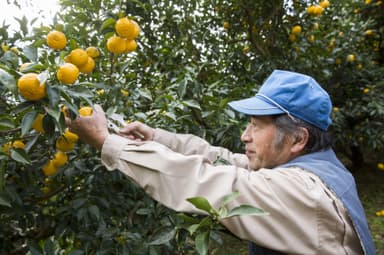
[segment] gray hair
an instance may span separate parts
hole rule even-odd
[[[275,146],[279,146],[289,137],[293,137],[296,139],[300,138],[302,134],[300,128],[304,128],[308,130],[308,141],[304,148],[304,153],[311,153],[319,151],[328,149],[332,146],[333,140],[330,132],[322,130],[300,119],[289,116],[287,114],[278,115],[272,116],[277,129],[277,135],[275,139]]]

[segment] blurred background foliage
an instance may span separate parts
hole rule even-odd
[[[138,120],[173,131],[196,134],[219,146],[224,146],[236,152],[243,151],[239,138],[246,121],[227,107],[227,102],[254,95],[265,78],[276,68],[302,72],[312,76],[330,93],[334,106],[332,131],[335,135],[335,150],[354,174],[367,169],[373,171],[383,170],[384,121],[384,37],[383,2],[376,0],[346,0],[326,2],[311,1],[181,0],[84,0],[78,1],[60,0],[61,10],[52,21],[50,26],[33,27],[33,20],[19,19],[20,30],[11,32],[6,21],[0,29],[0,144],[22,139],[26,148],[12,148],[8,154],[3,150],[0,154],[0,209],[2,226],[0,232],[0,254],[183,254],[193,254],[195,248],[176,213],[155,202],[133,183],[117,171],[109,172],[100,164],[98,152],[80,142],[68,154],[68,162],[53,176],[45,176],[41,168],[56,151],[55,142],[65,129],[61,109],[64,105],[75,111],[81,106],[99,103],[109,112],[123,113],[127,120]],[[63,85],[56,78],[56,69],[72,49],[96,46],[100,51],[95,70],[89,75],[80,75],[77,83],[71,86]],[[121,16],[128,16],[140,25],[141,31],[137,40],[138,50],[129,54],[113,55],[106,49],[106,40],[115,33],[114,24]],[[25,72],[43,73],[47,84],[48,98],[37,102],[25,101],[17,91],[16,81]],[[67,47],[60,52],[46,46],[46,35],[53,29],[62,30],[68,39]],[[38,113],[45,114],[45,133],[39,133],[31,129],[31,117]],[[211,234],[213,254],[223,254],[220,248],[223,241],[220,235]],[[28,69],[21,70],[20,65],[26,62],[32,63]],[[322,5],[315,13],[311,8]],[[381,240],[375,242],[384,247]],[[369,164],[371,168],[361,168]]]

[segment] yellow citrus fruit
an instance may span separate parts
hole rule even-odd
[[[65,34],[60,31],[54,30],[50,32],[49,32],[46,39],[47,44],[50,48],[58,50],[65,48],[67,41]]]
[[[40,113],[39,113],[32,124],[32,128],[35,130],[40,133],[44,133],[43,122],[44,115]]]
[[[25,145],[23,141],[19,140],[15,140],[12,144],[12,147],[15,148],[19,148],[24,149],[25,147]]]
[[[75,143],[70,142],[65,138],[62,136],[60,136],[56,141],[56,149],[61,150],[59,151],[67,152],[73,150],[74,146],[75,148]]]
[[[349,54],[347,57],[347,61],[350,62],[354,62],[355,60],[355,56],[353,54]]]
[[[131,21],[131,22],[134,26],[134,32],[132,36],[134,37],[130,38],[127,39],[133,39],[137,37],[139,35],[140,31],[140,27],[136,21],[132,20]]]
[[[326,8],[330,6],[330,2],[328,0],[324,0],[324,1],[319,2],[319,4],[321,7],[325,9]]]
[[[129,91],[128,91],[124,89],[119,90],[121,91],[121,92],[124,96],[128,96],[129,95]]]
[[[133,39],[126,39],[125,42],[125,51],[123,52],[128,53],[134,51],[137,49],[137,44],[135,40]]]
[[[307,7],[307,13],[311,15],[314,15],[315,13],[315,6],[311,5],[312,6]]]
[[[20,93],[25,99],[33,101],[37,101],[45,97],[46,95],[46,88],[45,84],[40,84],[40,82],[38,78],[38,74],[34,73],[29,73],[22,75],[19,79],[17,84],[20,92]]]
[[[95,58],[99,57],[100,53],[98,49],[99,48],[93,47],[95,46],[91,46],[87,48],[86,47],[86,52],[88,55],[89,56],[93,58]]]
[[[9,45],[8,45],[4,43],[2,43],[1,46],[2,50],[5,52],[9,50]]]
[[[61,82],[65,84],[73,84],[77,79],[79,75],[79,71],[78,67],[71,63],[66,63],[59,67],[59,68],[57,72],[57,79]]]
[[[4,154],[9,155],[9,150],[11,146],[11,142],[6,142],[8,143],[3,144],[3,150]]]
[[[135,25],[129,18],[125,17],[124,17],[122,18],[121,18],[116,21],[115,28],[117,34],[122,37],[132,39],[136,37],[137,36],[136,32],[137,33],[135,26]]]
[[[4,144],[3,145],[3,150],[4,154],[9,155],[10,151],[10,150],[11,147],[15,148],[19,148],[24,149],[25,147],[25,143],[20,140],[16,140],[13,142],[8,142]]]
[[[86,51],[80,48],[79,48],[72,50],[69,55],[69,57],[70,63],[71,63],[79,67],[87,63],[88,59],[88,55]]]
[[[57,151],[54,156],[52,160],[53,164],[57,167],[60,167],[64,165],[68,162],[68,157],[66,153],[62,151]]]
[[[95,62],[92,57],[88,57],[86,64],[79,66],[78,67],[79,71],[85,74],[88,74],[92,72],[95,67]]]
[[[57,173],[57,167],[52,160],[49,160],[42,168],[42,170],[45,176],[51,176]]]
[[[68,142],[72,143],[76,143],[77,142],[79,138],[78,135],[72,132],[67,129],[66,129],[64,133],[63,132],[63,136]]]
[[[292,34],[297,35],[301,33],[302,29],[300,25],[297,25],[293,27],[291,31]]]
[[[383,170],[384,170],[384,163],[378,163],[377,166],[378,169]]]
[[[309,35],[311,36],[307,36],[309,37],[307,38],[310,43],[311,41],[311,43],[315,41],[315,36],[313,35]]]
[[[369,29],[367,30],[366,30],[364,34],[367,36],[370,36],[374,34],[373,30]]]
[[[367,5],[371,3],[373,1],[371,0],[365,0],[365,4],[367,4]]]
[[[314,13],[312,13],[316,16],[318,16],[322,14],[324,10],[324,8],[322,6],[318,5],[317,4],[314,8]]]
[[[68,109],[64,104],[62,107],[61,105],[61,111],[64,115],[66,117],[70,117]]]
[[[288,38],[291,42],[297,41],[295,40],[297,39],[296,35],[292,34],[290,34]]]
[[[125,41],[122,37],[116,35],[111,37],[107,40],[107,49],[111,52],[115,54],[119,54],[124,53],[124,52],[126,48]]]
[[[363,91],[364,94],[368,94],[370,90],[368,89],[370,88],[365,88]]]
[[[80,116],[88,116],[92,115],[93,111],[92,107],[88,106],[83,106],[85,107],[81,107],[78,111]]]
[[[230,27],[230,23],[226,21],[223,23],[223,25],[224,29],[228,30]]]

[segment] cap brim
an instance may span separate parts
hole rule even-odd
[[[230,107],[231,107],[236,111],[246,115],[256,116],[271,115],[283,114],[284,112],[279,108],[274,105],[264,101],[258,97],[257,96],[249,98],[235,101],[233,101],[228,103]]]

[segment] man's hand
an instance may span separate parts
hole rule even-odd
[[[154,135],[155,131],[154,129],[138,121],[134,121],[134,122],[127,124],[121,128],[119,134],[130,139],[135,140],[139,140],[144,141],[153,140]],[[137,133],[141,134],[142,138],[137,136]]]
[[[72,132],[76,133],[82,141],[94,147],[100,151],[105,140],[109,134],[107,124],[107,120],[104,112],[100,105],[94,105],[93,112],[92,116],[78,116],[76,119],[72,120],[70,118],[66,118],[66,124]]]

